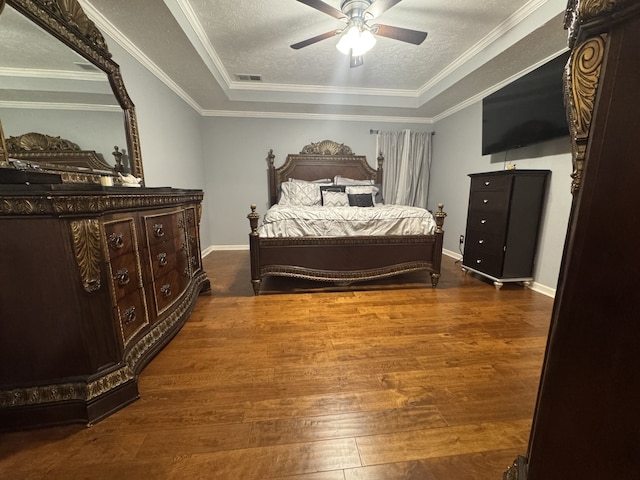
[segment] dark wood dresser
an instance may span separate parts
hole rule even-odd
[[[199,239],[199,223],[203,193],[198,190],[60,185],[10,185],[0,187],[0,273],[2,280],[0,297],[0,430],[75,422],[91,424],[138,398],[137,377],[144,366],[178,331],[190,313],[200,292],[211,289],[202,267]]]
[[[486,173],[470,174],[471,182],[463,261],[463,270],[477,273],[493,281],[496,288],[500,288],[506,282],[529,282],[533,280],[533,269],[538,237],[538,232],[544,203],[547,179],[550,170],[506,170]]]

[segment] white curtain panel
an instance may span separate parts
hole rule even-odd
[[[383,196],[385,203],[414,206],[425,208],[427,207],[431,161],[431,148],[432,132],[412,132],[408,130],[399,131],[379,132],[378,137],[378,146],[385,158],[384,163]]]

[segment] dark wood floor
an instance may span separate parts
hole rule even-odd
[[[465,276],[451,258],[444,257],[444,271],[438,289],[431,289],[426,274],[413,274],[391,280],[338,288],[283,279],[264,282],[264,294],[254,298],[249,280],[248,252],[213,252],[204,261],[213,285],[212,295],[201,297],[192,316],[174,340],[150,363],[140,376],[140,400],[90,428],[76,425],[21,432],[0,434],[0,479],[185,479],[394,480],[499,480],[506,467],[526,449],[553,300],[517,285],[505,285],[501,291],[475,277]]]

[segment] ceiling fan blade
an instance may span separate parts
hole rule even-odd
[[[356,56],[355,54],[354,56],[352,52],[350,54],[350,68],[354,68],[360,66],[364,64],[364,56],[362,55]]]
[[[341,20],[348,18],[343,12],[320,0],[298,0],[299,2],[309,6],[324,13],[334,17]]]
[[[375,0],[364,12],[364,14],[371,14],[373,18],[378,16],[389,9],[394,6],[402,0]]]
[[[425,32],[381,24],[377,24],[372,27],[373,32],[377,35],[413,44],[419,45],[427,38],[427,32]]]
[[[332,31],[324,33],[300,42],[291,45],[291,48],[296,49],[296,50],[313,44],[334,36],[341,32],[338,30],[332,30]]]

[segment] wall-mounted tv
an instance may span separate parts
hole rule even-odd
[[[482,155],[498,153],[568,135],[569,131],[563,97],[563,72],[570,52],[566,52],[532,71],[483,99],[482,117]]]

